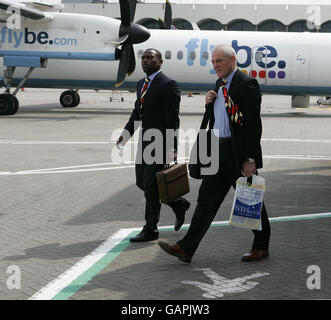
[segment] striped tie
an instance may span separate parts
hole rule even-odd
[[[242,126],[244,118],[242,113],[239,109],[238,107],[233,101],[229,95],[228,97],[227,88],[225,87],[226,83],[226,80],[222,80],[220,83],[220,87],[222,88],[222,92],[225,100],[225,104],[229,117],[233,123],[238,124],[236,125]]]
[[[146,94],[149,82],[150,82],[150,80],[147,76],[145,79],[144,85],[141,92],[140,101],[140,110],[141,108],[141,107],[143,103],[145,94]]]

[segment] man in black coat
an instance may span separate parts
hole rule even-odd
[[[207,231],[231,186],[235,188],[236,180],[241,176],[251,177],[257,169],[262,168],[262,155],[260,142],[262,131],[260,112],[261,96],[258,82],[244,73],[237,69],[235,50],[230,46],[220,45],[215,47],[212,54],[212,61],[214,69],[219,79],[217,80],[215,90],[210,90],[206,95],[206,112],[209,119],[209,126],[211,133],[218,140],[218,173],[204,176],[199,191],[198,202],[188,231],[184,238],[174,246],[162,241],[159,242],[160,247],[166,252],[177,257],[184,262],[190,262],[200,242]],[[264,203],[261,215],[262,231],[253,230],[254,240],[251,249],[242,257],[242,261],[254,261],[263,259],[268,257],[269,253],[270,226]]]
[[[181,94],[176,81],[169,78],[160,70],[163,62],[161,53],[155,49],[147,49],[141,58],[142,69],[146,74],[146,78],[137,82],[137,99],[132,113],[123,133],[118,139],[117,144],[124,145],[141,123],[141,129],[137,152],[135,169],[136,171],[136,183],[139,188],[144,191],[146,201],[145,210],[145,225],[140,233],[129,240],[132,242],[140,242],[158,239],[159,235],[157,225],[160,215],[161,204],[159,198],[156,176],[157,172],[163,169],[165,164],[173,161],[177,154],[177,136],[175,133],[179,126],[179,107]],[[180,198],[169,204],[176,216],[175,229],[177,232],[184,222],[186,209],[188,210],[190,203],[183,198]],[[172,141],[168,140],[172,137]]]

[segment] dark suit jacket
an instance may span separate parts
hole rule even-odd
[[[237,69],[231,82],[228,94],[244,115],[244,121],[242,127],[234,123],[229,119],[230,128],[234,152],[235,153],[238,170],[241,170],[244,160],[248,158],[254,158],[255,160],[257,169],[262,168],[262,154],[260,140],[261,142],[262,128],[260,115],[261,95],[259,86],[257,81],[246,74]],[[209,124],[209,128],[212,129],[215,121],[214,114],[214,103],[206,104],[206,112],[210,120]],[[218,92],[220,80],[222,79],[218,79],[215,87],[215,91]]]
[[[142,134],[149,129],[159,129],[163,136],[163,150],[164,164],[165,162],[165,157],[168,151],[166,148],[166,129],[173,129],[175,130],[179,128],[179,108],[181,93],[177,83],[173,80],[169,78],[164,74],[161,71],[152,81],[145,95],[142,107],[142,116],[139,110],[140,93],[144,83],[144,79],[139,80],[137,84],[137,99],[133,110],[129,120],[125,127],[125,129],[129,131],[131,138],[136,128],[134,125],[134,121],[142,121],[141,125],[142,127]],[[138,151],[144,149],[150,142],[144,141],[141,149],[138,145]],[[177,137],[171,147],[171,148],[177,150]]]

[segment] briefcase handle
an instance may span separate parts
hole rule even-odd
[[[177,151],[174,158],[174,161],[168,164],[166,164],[164,165],[164,169],[167,169],[171,167],[172,166],[177,164]]]

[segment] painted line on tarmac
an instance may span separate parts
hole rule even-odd
[[[29,300],[67,300],[105,268],[121,253],[130,245],[129,239],[140,231],[141,231],[141,228],[128,228],[126,229],[121,229],[111,236],[93,251],[55,279],[30,297]],[[274,218],[269,218],[270,223],[279,222],[319,219],[324,218],[331,218],[331,212],[326,213],[319,213],[299,215],[272,217]],[[212,223],[211,227],[218,227],[229,226],[229,220],[224,221],[217,221]],[[174,226],[164,226],[157,228],[161,231],[172,231]],[[189,224],[184,224],[181,229],[188,229]]]
[[[0,172],[0,176],[9,176],[32,175],[48,174],[69,173],[92,172],[98,171],[117,170],[121,169],[134,168],[134,161],[129,161],[121,163],[112,162],[106,163],[101,163],[82,165],[62,167],[49,168],[28,170],[20,171],[4,171]],[[304,160],[331,160],[331,157],[328,157],[320,155],[266,155],[262,157],[265,159],[281,159]],[[187,158],[178,158],[179,161],[184,161],[186,162],[190,159],[186,157]]]
[[[17,145],[34,145],[53,144],[58,145],[56,144],[63,145],[68,144],[70,145],[75,144],[79,145],[80,144],[115,144],[117,141],[50,141],[44,140],[46,141],[38,140],[0,140],[0,144]],[[298,139],[276,138],[262,138],[261,141],[264,142],[283,142],[306,143],[324,143],[329,144],[331,143],[331,139]],[[191,139],[182,139],[178,142],[183,143],[195,142],[195,139],[191,140]],[[128,144],[137,144],[138,141],[133,140],[126,143]]]

